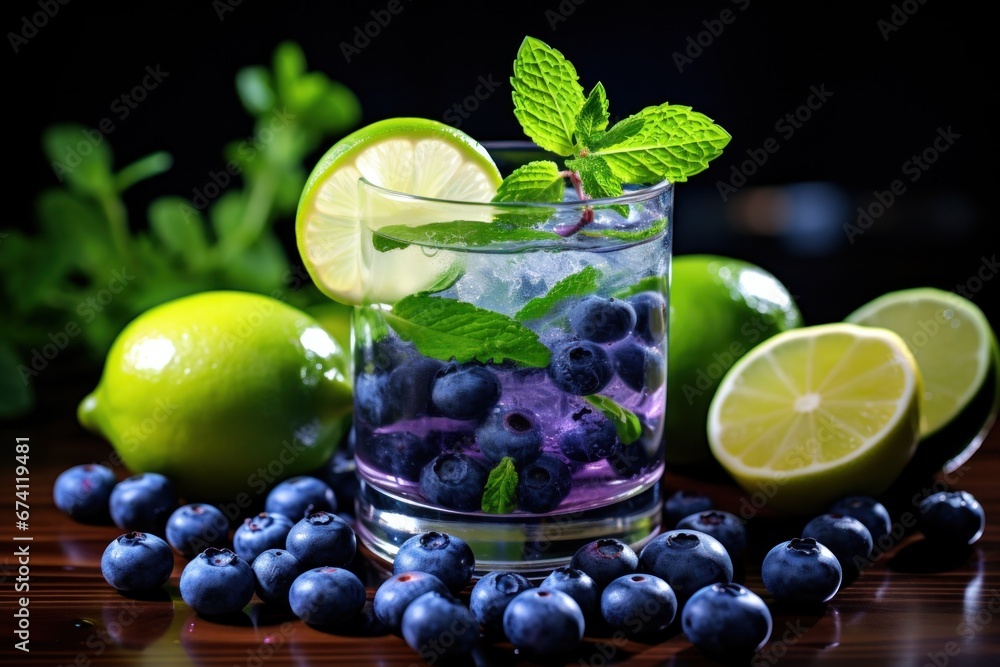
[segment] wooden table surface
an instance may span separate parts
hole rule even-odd
[[[4,506],[14,510],[15,437],[30,437],[30,529],[16,531],[14,511],[7,511],[0,537],[6,544],[0,550],[0,605],[3,609],[0,660],[4,665],[236,665],[259,666],[336,664],[389,666],[425,664],[400,638],[382,631],[372,620],[370,601],[379,579],[360,557],[355,567],[369,582],[369,602],[362,620],[339,629],[316,629],[269,611],[256,598],[237,619],[224,623],[198,617],[179,597],[178,581],[186,560],[177,556],[172,578],[158,595],[136,600],[117,593],[102,579],[99,560],[108,542],[123,532],[112,526],[84,526],[62,515],[52,504],[51,491],[56,474],[73,464],[106,460],[112,449],[106,443],[83,432],[74,421],[70,399],[44,403],[29,420],[2,428],[5,457],[1,487],[5,492]],[[934,554],[915,533],[901,538],[852,584],[840,591],[824,610],[773,609],[775,625],[770,640],[750,663],[756,665],[1000,665],[1000,572],[1000,430],[995,428],[979,452],[947,480],[947,486],[972,492],[987,510],[987,529],[973,549],[955,556]],[[612,642],[608,636],[588,635],[577,652],[562,659],[533,659],[517,655],[509,644],[484,644],[467,663],[482,665],[586,665],[597,667],[607,664],[680,665],[713,664],[673,628],[654,641]],[[743,582],[771,603],[759,577],[759,562],[771,545],[797,535],[802,522],[766,517],[763,511],[748,523],[750,545]],[[727,483],[668,474],[665,489],[695,488],[712,494],[720,508],[739,513],[742,496]],[[11,614],[21,596],[29,598],[29,654],[15,649],[17,621]],[[27,545],[31,556],[25,570],[14,550]],[[28,592],[15,592],[15,585],[28,582]],[[907,512],[906,500],[896,507],[897,512]],[[14,541],[15,534],[32,541]]]

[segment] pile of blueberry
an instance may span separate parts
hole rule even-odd
[[[475,572],[475,556],[466,541],[441,531],[418,534],[401,545],[393,561],[393,575],[376,590],[372,612],[387,630],[401,635],[422,657],[469,653],[480,641],[507,640],[516,648],[535,655],[562,653],[577,647],[584,635],[657,638],[675,624],[701,650],[715,656],[749,656],[771,636],[772,616],[762,597],[734,580],[748,544],[744,523],[737,516],[714,508],[711,498],[682,490],[668,498],[664,507],[665,525],[674,527],[654,537],[637,553],[616,538],[599,539],[579,548],[568,566],[555,569],[537,587],[517,572],[492,571],[478,579],[464,602],[464,594]],[[238,612],[256,595],[263,603],[286,609],[313,626],[342,624],[362,614],[366,600],[365,584],[346,567],[354,558],[358,544],[352,526],[337,513],[337,497],[328,484],[314,477],[296,477],[275,486],[266,498],[265,511],[244,521],[229,538],[229,521],[219,509],[209,504],[178,504],[167,479],[149,472],[115,484],[113,472],[98,465],[72,467],[56,480],[55,504],[75,518],[92,521],[106,511],[125,532],[109,544],[101,560],[102,573],[110,585],[121,591],[146,591],[165,585],[172,572],[175,552],[190,559],[180,577],[181,598],[201,615],[218,616]],[[800,536],[775,545],[763,559],[760,579],[775,603],[812,605],[825,603],[858,576],[895,537],[888,510],[873,498],[846,497],[806,524]],[[919,526],[927,540],[971,545],[981,537],[986,523],[982,507],[967,491],[929,494],[919,505]],[[164,524],[158,519],[167,508],[173,508]],[[154,534],[162,526],[166,540]]]
[[[666,302],[657,292],[643,292],[626,299],[587,296],[565,311],[566,330],[545,332],[552,357],[546,369],[525,369],[503,364],[448,363],[420,355],[416,348],[390,333],[360,348],[355,381],[355,426],[363,436],[359,453],[368,468],[387,478],[382,481],[439,506],[466,512],[480,510],[489,471],[509,457],[518,469],[517,509],[540,514],[556,509],[569,494],[580,471],[586,469],[596,491],[607,486],[600,479],[633,476],[659,460],[659,442],[647,434],[647,442],[621,443],[614,422],[581,398],[601,392],[619,401],[638,403],[661,388],[665,381],[665,362],[660,350],[666,325]],[[638,409],[640,419],[660,419],[647,408]]]

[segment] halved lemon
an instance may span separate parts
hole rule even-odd
[[[710,447],[717,460],[752,498],[779,512],[797,514],[817,512],[841,497],[854,494],[875,495],[889,487],[913,455],[920,433],[920,396],[922,382],[916,361],[901,337],[889,330],[837,323],[787,331],[770,338],[736,362],[723,379],[709,409],[708,428]]]
[[[376,302],[391,303],[404,296],[427,289],[439,282],[452,269],[443,253],[435,262],[427,262],[420,248],[410,247],[390,251],[379,263],[377,276],[371,277],[363,259],[363,234],[359,193],[360,178],[388,190],[438,199],[488,203],[493,197],[503,178],[484,148],[463,132],[437,121],[419,118],[393,118],[374,123],[358,130],[339,141],[320,159],[307,181],[298,208],[296,226],[297,245],[306,268],[319,288],[332,299],[350,305]]]
[[[893,330],[902,337],[915,357],[924,381],[923,402],[924,423],[920,451],[929,450],[924,456],[933,457],[938,467],[955,468],[974,452],[995,420],[1000,402],[1000,351],[996,336],[982,310],[970,300],[951,292],[933,288],[915,288],[888,293],[864,305],[846,318],[848,322]]]

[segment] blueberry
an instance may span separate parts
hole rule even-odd
[[[449,595],[448,589],[436,576],[424,572],[412,571],[397,574],[384,581],[376,591],[373,602],[373,610],[379,621],[394,632],[399,632],[404,612],[411,602],[421,595],[430,592],[436,592],[442,595]]]
[[[662,386],[666,375],[666,366],[662,354],[658,351],[640,344],[632,343],[626,343],[618,347],[614,352],[614,364],[617,374],[628,387],[638,392],[644,391],[651,392]]]
[[[551,379],[562,390],[570,394],[583,396],[597,393],[607,385],[615,374],[612,362],[606,351],[597,344],[585,341],[571,341],[559,345],[553,350],[548,372]]]
[[[189,562],[184,569],[180,578],[180,593],[185,602],[201,615],[210,616],[218,616],[238,612],[251,601],[254,591],[254,576],[250,565],[231,550],[225,549],[208,548]]]
[[[585,621],[581,608],[572,597],[558,590],[529,589],[518,594],[505,608],[502,622],[504,633],[516,649],[539,655],[564,653],[572,650],[579,645],[584,633]]]
[[[372,367],[378,372],[388,373],[401,364],[413,353],[412,345],[402,342],[396,335],[388,335],[373,341],[370,348]]]
[[[402,616],[401,629],[404,639],[411,648],[433,664],[438,658],[450,656],[467,654],[472,651],[479,637],[479,626],[471,611],[456,599],[449,595],[436,592],[428,592],[418,597],[409,604]]]
[[[494,374],[487,368],[476,366],[464,368],[454,368],[437,379],[433,385],[432,396],[433,405],[445,417],[461,420],[481,420],[499,399],[501,391],[499,382]]]
[[[324,482],[316,477],[308,476],[297,476],[284,481],[275,486],[268,494],[265,504],[265,512],[281,514],[294,521],[317,511],[337,512],[337,499],[332,489]]]
[[[105,523],[110,520],[109,503],[112,492],[117,482],[114,472],[109,468],[96,464],[85,464],[72,467],[61,473],[56,479],[53,489],[54,502],[58,509],[78,521],[96,523]]]
[[[680,520],[688,516],[714,509],[714,503],[710,497],[695,491],[687,490],[679,490],[666,499],[664,506],[664,526],[673,529]]]
[[[265,603],[277,605],[283,608],[289,608],[289,591],[294,581],[305,569],[298,559],[288,551],[284,549],[269,549],[260,553],[254,560],[251,567],[253,571],[257,596]]]
[[[503,614],[510,602],[520,593],[533,587],[529,580],[517,573],[501,571],[494,571],[486,574],[478,580],[472,590],[470,598],[470,607],[473,614],[486,631],[494,634],[502,629]]]
[[[318,567],[304,572],[295,579],[289,591],[289,603],[293,613],[308,624],[316,626],[326,626],[349,620],[361,613],[366,601],[366,593],[365,586],[357,576],[348,570],[335,567]]]
[[[638,555],[626,544],[616,538],[604,538],[589,543],[579,548],[572,558],[571,567],[585,572],[602,588],[606,587],[610,582],[620,577],[633,573],[638,570],[639,560]]]
[[[891,519],[886,507],[873,498],[866,496],[852,496],[841,499],[830,508],[829,512],[842,514],[856,518],[863,523],[870,533],[874,544],[878,544],[879,541],[891,532]]]
[[[248,563],[252,563],[257,555],[268,549],[285,548],[286,538],[293,525],[292,521],[283,515],[263,512],[255,516],[245,519],[243,523],[236,528],[233,537],[233,546],[236,553]]]
[[[443,362],[425,357],[419,356],[408,359],[394,369],[388,376],[387,397],[397,419],[412,419],[430,413],[432,405],[431,400],[432,388],[438,375],[444,372],[447,367]]]
[[[607,458],[611,470],[618,476],[628,478],[640,474],[659,460],[651,456],[645,442],[641,439],[627,445],[621,444],[615,453]]]
[[[316,568],[325,566],[340,567],[349,563],[354,557],[357,547],[355,533],[348,523],[334,513],[321,511],[313,513],[299,521],[288,531],[285,544],[288,551],[300,561],[305,568]]]
[[[678,600],[672,588],[661,578],[648,574],[636,573],[620,577],[610,582],[603,592],[600,601],[600,608],[603,617],[610,627],[633,634],[642,634],[661,631],[668,627],[676,615],[678,607]]]
[[[586,618],[596,615],[600,608],[601,592],[600,588],[594,579],[581,570],[570,567],[559,567],[552,571],[539,585],[539,589],[546,590],[557,590],[567,594],[575,600]]]
[[[144,591],[158,588],[168,581],[172,571],[174,562],[173,552],[165,541],[155,535],[133,531],[120,536],[109,543],[101,557],[101,571],[106,581],[119,591]]]
[[[628,299],[628,303],[632,306],[636,314],[636,320],[634,331],[636,337],[649,344],[659,344],[665,336],[668,320],[667,305],[662,295],[656,292],[642,292]]]
[[[574,333],[586,340],[598,343],[604,343],[619,340],[624,337],[635,327],[637,319],[635,310],[627,301],[596,296],[590,296],[585,298],[568,312],[568,318],[570,326]]]
[[[582,462],[595,462],[615,455],[619,446],[619,442],[615,425],[603,415],[587,407],[584,407],[572,415],[573,425],[559,433],[558,441],[561,452],[569,459]]]
[[[388,377],[384,376],[361,373],[355,379],[354,388],[355,418],[369,426],[376,427],[386,425],[392,421],[387,394]]]
[[[772,548],[764,558],[761,573],[763,584],[776,600],[816,603],[826,602],[836,594],[842,581],[842,569],[836,557],[827,547],[812,538],[797,538],[781,543]]]
[[[865,525],[852,517],[836,513],[828,513],[814,518],[805,525],[801,537],[811,537],[828,548],[836,557],[841,566],[844,584],[854,581],[864,567],[868,565],[873,546],[871,535]]]
[[[446,453],[440,455],[425,466],[420,476],[420,492],[432,503],[452,509],[463,511],[475,511],[481,507],[483,492],[489,473],[483,465],[471,457],[457,453]]]
[[[746,530],[741,519],[730,513],[718,510],[710,510],[690,515],[678,522],[677,529],[694,530],[710,535],[723,544],[729,554],[731,559],[735,561],[742,557],[746,549]]]
[[[730,583],[709,585],[695,592],[684,607],[682,614],[682,629],[689,640],[704,652],[713,655],[748,656],[760,648],[769,638],[772,628],[772,617],[764,601],[756,594],[739,584]]]
[[[733,577],[733,565],[727,550],[717,539],[704,533],[690,530],[672,530],[658,535],[645,546],[639,554],[640,568],[644,571],[665,580],[672,588],[680,601],[684,601],[699,589],[714,583],[730,583]]]
[[[190,557],[210,547],[221,548],[229,543],[229,523],[227,517],[217,508],[209,504],[196,503],[182,506],[171,514],[166,525],[166,538],[169,544],[181,554]]]
[[[452,593],[459,593],[470,581],[475,567],[475,560],[472,550],[464,540],[449,534],[431,531],[416,535],[406,540],[399,548],[393,562],[393,573],[397,574],[410,571],[421,571],[438,577]]]
[[[372,435],[368,445],[371,449],[372,464],[387,474],[415,482],[419,477],[422,468],[439,453],[433,443],[410,432],[396,431]]]
[[[483,455],[493,464],[497,464],[505,457],[511,457],[518,466],[531,462],[540,455],[543,439],[542,432],[535,414],[527,409],[498,406],[490,411],[482,425],[476,431],[476,440]]]
[[[158,473],[141,473],[121,481],[114,487],[109,500],[109,506],[112,519],[120,529],[158,533],[162,534],[167,520],[172,512],[178,507],[178,499],[172,483],[163,475]]]
[[[356,464],[353,452],[342,446],[336,450],[322,471],[323,478],[334,492],[334,496],[338,499],[338,510],[342,512],[353,513],[356,498],[359,491],[359,481],[356,470]],[[354,428],[350,433],[355,433]]]
[[[521,510],[533,513],[544,513],[555,509],[570,492],[572,484],[571,474],[567,465],[553,455],[543,454],[533,462],[523,467],[520,472],[516,489],[517,504]]]
[[[985,526],[985,513],[979,502],[970,494],[964,491],[937,493],[924,498],[919,505],[919,527],[927,539],[960,545],[972,545],[982,536]]]

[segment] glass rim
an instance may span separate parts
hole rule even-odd
[[[617,197],[551,202],[483,202],[463,200],[444,199],[402,192],[373,183],[363,176],[359,176],[358,182],[384,195],[403,200],[428,203],[434,203],[451,206],[464,206],[498,208],[503,208],[572,210],[587,206],[608,207],[614,205],[637,203],[654,199],[671,190],[674,183],[667,179],[654,184],[630,190]]]

